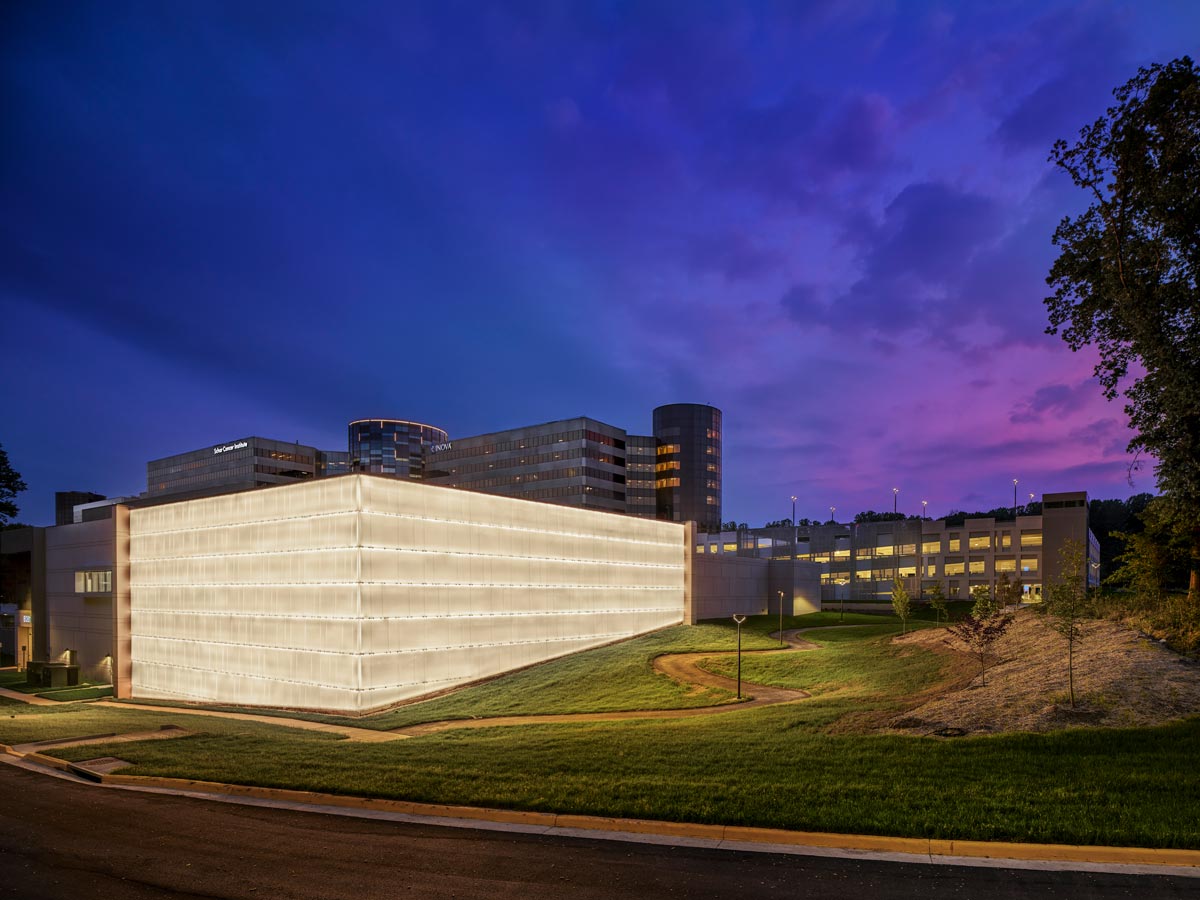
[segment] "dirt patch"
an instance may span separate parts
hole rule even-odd
[[[988,668],[986,686],[978,676],[891,718],[880,731],[894,733],[959,735],[1018,731],[1043,732],[1075,727],[1128,727],[1160,724],[1200,712],[1200,667],[1134,630],[1109,621],[1087,622],[1082,640],[1075,646],[1075,709],[1069,706],[1066,642],[1048,627],[1037,612],[1023,609],[1007,634],[997,643],[995,663]],[[895,642],[941,650],[949,636],[944,629],[928,629],[897,638]]]

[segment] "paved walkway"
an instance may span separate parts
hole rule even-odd
[[[20,701],[32,705],[61,705],[61,702],[48,699],[31,694],[28,694],[7,688],[0,687],[0,696]]]
[[[313,721],[275,716],[244,713],[237,713],[133,703],[122,701],[94,701],[95,705],[121,709],[133,709],[148,710],[171,715],[196,715],[256,722],[284,727],[341,735],[351,741],[371,743],[387,742],[405,738],[410,735],[343,725],[336,725]]]

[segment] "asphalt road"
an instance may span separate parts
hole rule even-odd
[[[941,866],[737,852],[400,824],[114,790],[72,783],[0,763],[0,897],[123,900],[171,897],[238,898],[487,898],[740,898],[851,898],[855,900],[1024,898],[1196,898],[1200,881],[1190,878]]]

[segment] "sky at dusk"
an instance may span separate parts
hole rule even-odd
[[[1155,488],[1148,468],[1127,483],[1129,433],[1120,404],[1106,402],[1091,374],[1094,359],[1043,333],[1052,230],[1086,198],[1046,162],[1051,145],[1097,117],[1138,67],[1200,50],[1200,2],[1132,2],[480,3],[6,3],[0,15],[3,135],[0,148],[0,327],[4,330],[0,441],[27,482],[21,521],[52,524],[55,489],[131,495],[145,489],[145,461],[251,434],[345,450],[347,421],[368,415],[418,419],[462,436],[584,414],[644,434],[656,404],[706,402],[724,410],[724,516],[755,524],[790,515],[792,493],[801,518],[891,508],[894,486],[903,512],[989,509],[1031,492],[1080,489],[1107,498]]]

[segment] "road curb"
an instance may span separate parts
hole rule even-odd
[[[50,769],[72,771],[109,786],[149,788],[352,810],[375,811],[414,816],[523,826],[535,828],[620,833],[743,844],[772,845],[867,853],[892,853],[940,858],[950,857],[1114,865],[1200,868],[1200,850],[1167,849],[955,840],[795,831],[749,826],[735,826],[509,810],[383,799],[165,777],[97,773],[73,763],[34,752],[21,753],[4,744],[1,751]]]

